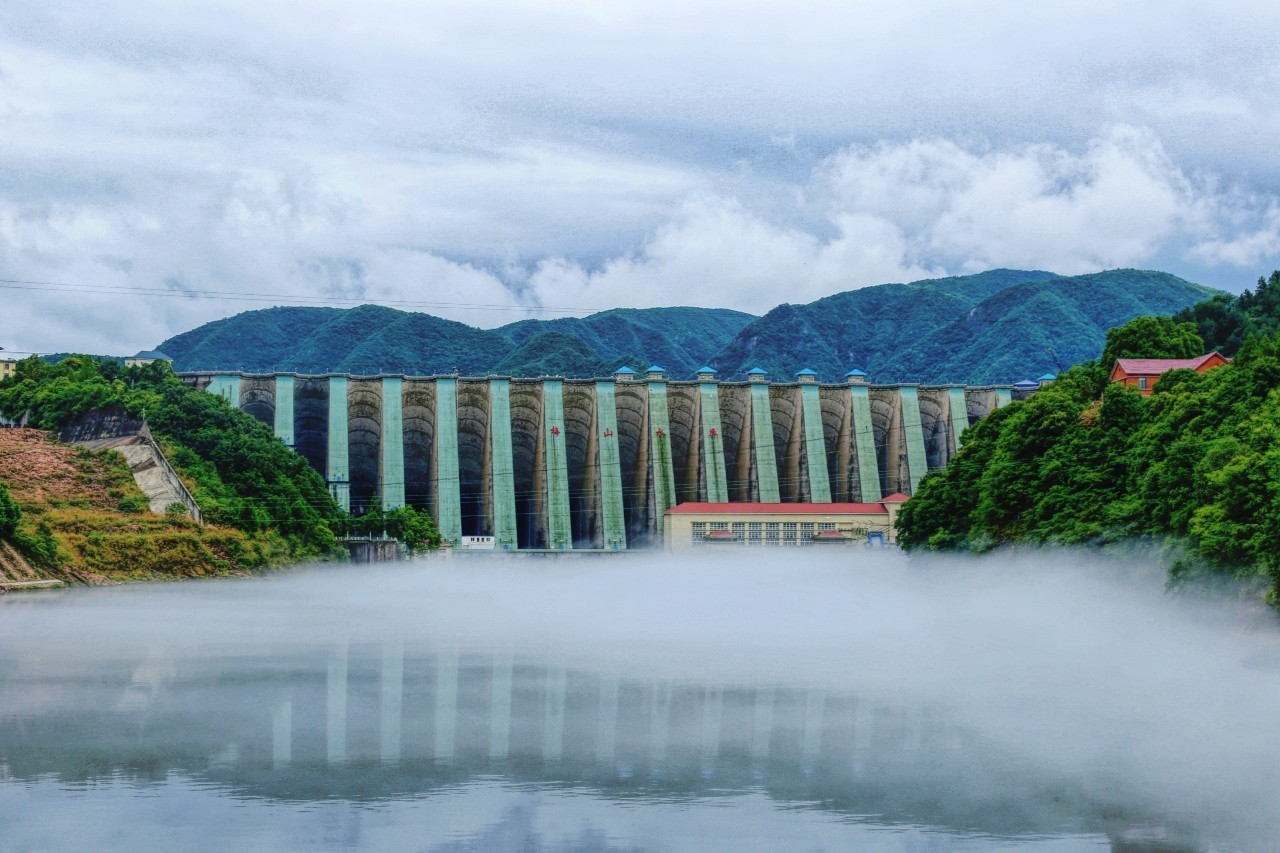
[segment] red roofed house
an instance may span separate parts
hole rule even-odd
[[[1182,359],[1152,359],[1148,358],[1118,359],[1111,373],[1110,378],[1112,382],[1120,382],[1131,387],[1136,387],[1143,395],[1149,395],[1159,377],[1165,372],[1176,369],[1191,369],[1199,373],[1204,373],[1213,368],[1230,363],[1232,360],[1215,351],[1196,358]]]
[[[865,544],[877,533],[884,543],[895,541],[894,525],[898,509],[909,497],[897,492],[875,503],[709,503],[685,502],[664,513],[664,538],[667,549],[682,550],[697,547],[727,545],[752,546],[788,546]]]

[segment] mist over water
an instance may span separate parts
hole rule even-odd
[[[959,849],[1280,850],[1280,631],[1272,614],[1246,603],[1165,594],[1158,562],[1062,551],[968,559],[807,550],[710,554],[684,560],[656,554],[562,559],[475,557],[377,567],[317,567],[262,579],[122,587],[0,598],[0,849],[167,848],[199,849],[350,848],[454,850]]]

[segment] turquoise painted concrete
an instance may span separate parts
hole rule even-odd
[[[760,503],[777,503],[781,501],[779,488],[770,398],[769,386],[763,383],[754,383],[750,386],[752,418],[752,431]]]
[[[493,509],[493,532],[498,550],[512,550],[518,548],[510,398],[510,384],[508,379],[492,379],[489,384],[490,398],[490,427]]]
[[[289,447],[293,447],[295,443],[294,427],[295,423],[294,403],[295,397],[294,377],[289,375],[276,375],[274,381],[274,429],[276,437]]]
[[[348,378],[335,376],[328,379],[328,439],[326,475],[332,493],[339,504],[345,510],[350,511],[349,441],[348,424]]]
[[[403,414],[403,380],[399,377],[383,377],[382,383],[381,466],[381,500],[384,511],[406,506],[405,484]]]
[[[701,442],[702,458],[706,481],[707,501],[715,503],[728,502],[727,480],[723,447],[718,391],[718,384],[711,382],[703,382],[699,384],[701,410]]]
[[[820,389],[816,384],[801,384],[802,414],[811,503],[831,503],[831,495],[821,414]]]
[[[666,383],[659,381],[648,383],[649,423],[651,450],[650,454],[655,495],[655,505],[656,517],[655,530],[658,541],[662,541],[664,526],[664,513],[675,505],[675,485]]]
[[[950,416],[950,421],[954,442],[954,446],[957,451],[961,448],[961,437],[964,430],[968,428],[969,422],[964,387],[950,387],[948,393]]]
[[[904,386],[900,389],[901,411],[901,421],[906,444],[909,479],[911,486],[911,492],[913,495],[927,472],[927,459],[919,405],[918,390],[915,386]]]
[[[240,376],[231,374],[219,374],[213,376],[206,390],[225,399],[234,407],[240,408]]]
[[[602,509],[604,549],[621,550],[626,548],[625,512],[622,489],[622,477],[616,416],[615,388],[613,382],[603,381],[596,383],[597,420],[600,433],[597,437]]]
[[[869,389],[864,385],[854,385],[850,387],[853,420],[852,435],[859,473],[860,501],[865,502],[876,502],[882,498],[874,431],[869,402]]]
[[[456,547],[461,538],[461,512],[458,437],[457,382],[455,378],[441,378],[436,380],[435,462],[436,522],[442,538]]]
[[[1011,389],[1007,388],[998,388],[995,393],[996,397],[995,404],[995,408],[1000,408],[1008,405],[1012,402],[1011,393]]]
[[[567,464],[567,457],[563,402],[563,382],[559,380],[545,380],[543,385],[544,429],[543,439],[546,450],[544,457],[546,469],[548,530],[548,547],[555,550],[572,549],[572,535]]]

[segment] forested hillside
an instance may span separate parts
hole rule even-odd
[[[962,447],[945,470],[930,473],[898,518],[899,541],[907,548],[987,550],[1008,543],[1104,544],[1141,538],[1171,544],[1183,554],[1174,565],[1175,578],[1199,572],[1224,573],[1265,583],[1274,602],[1280,589],[1280,335],[1257,335],[1244,339],[1235,362],[1200,375],[1185,369],[1161,376],[1150,397],[1108,381],[1109,360],[1124,356],[1164,357],[1204,348],[1187,326],[1180,328],[1168,318],[1143,318],[1109,335],[1105,361],[1079,364],[1027,400],[996,411],[965,432]]]
[[[1008,383],[1049,372],[1092,356],[1100,348],[1106,329],[1143,314],[1169,314],[1213,296],[1216,292],[1165,273],[1121,270],[1067,278],[1043,271],[994,270],[974,275],[868,287],[837,294],[806,304],[782,304],[759,319],[737,311],[698,308],[616,309],[581,318],[526,320],[488,331],[427,315],[370,305],[352,309],[276,308],[243,313],[181,334],[159,345],[181,370],[218,370],[433,374],[437,373],[604,376],[623,363],[635,368],[658,362],[676,378],[687,378],[704,363],[716,367],[724,378],[740,378],[756,365],[781,380],[803,367],[815,369],[823,380],[838,382],[851,367],[866,370],[874,381]]]

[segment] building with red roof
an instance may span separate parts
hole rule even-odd
[[[1190,369],[1202,374],[1211,369],[1230,363],[1231,359],[1224,356],[1219,352],[1213,351],[1197,358],[1179,359],[1158,359],[1148,358],[1118,359],[1110,375],[1111,382],[1119,382],[1127,386],[1136,388],[1144,395],[1150,395],[1159,376],[1171,370],[1180,369]]]
[[[892,544],[895,540],[894,525],[899,507],[909,498],[906,494],[896,493],[873,503],[722,503],[688,502],[682,503],[664,513],[664,538],[667,549],[682,550],[710,545],[773,546],[846,545],[876,543]]]

